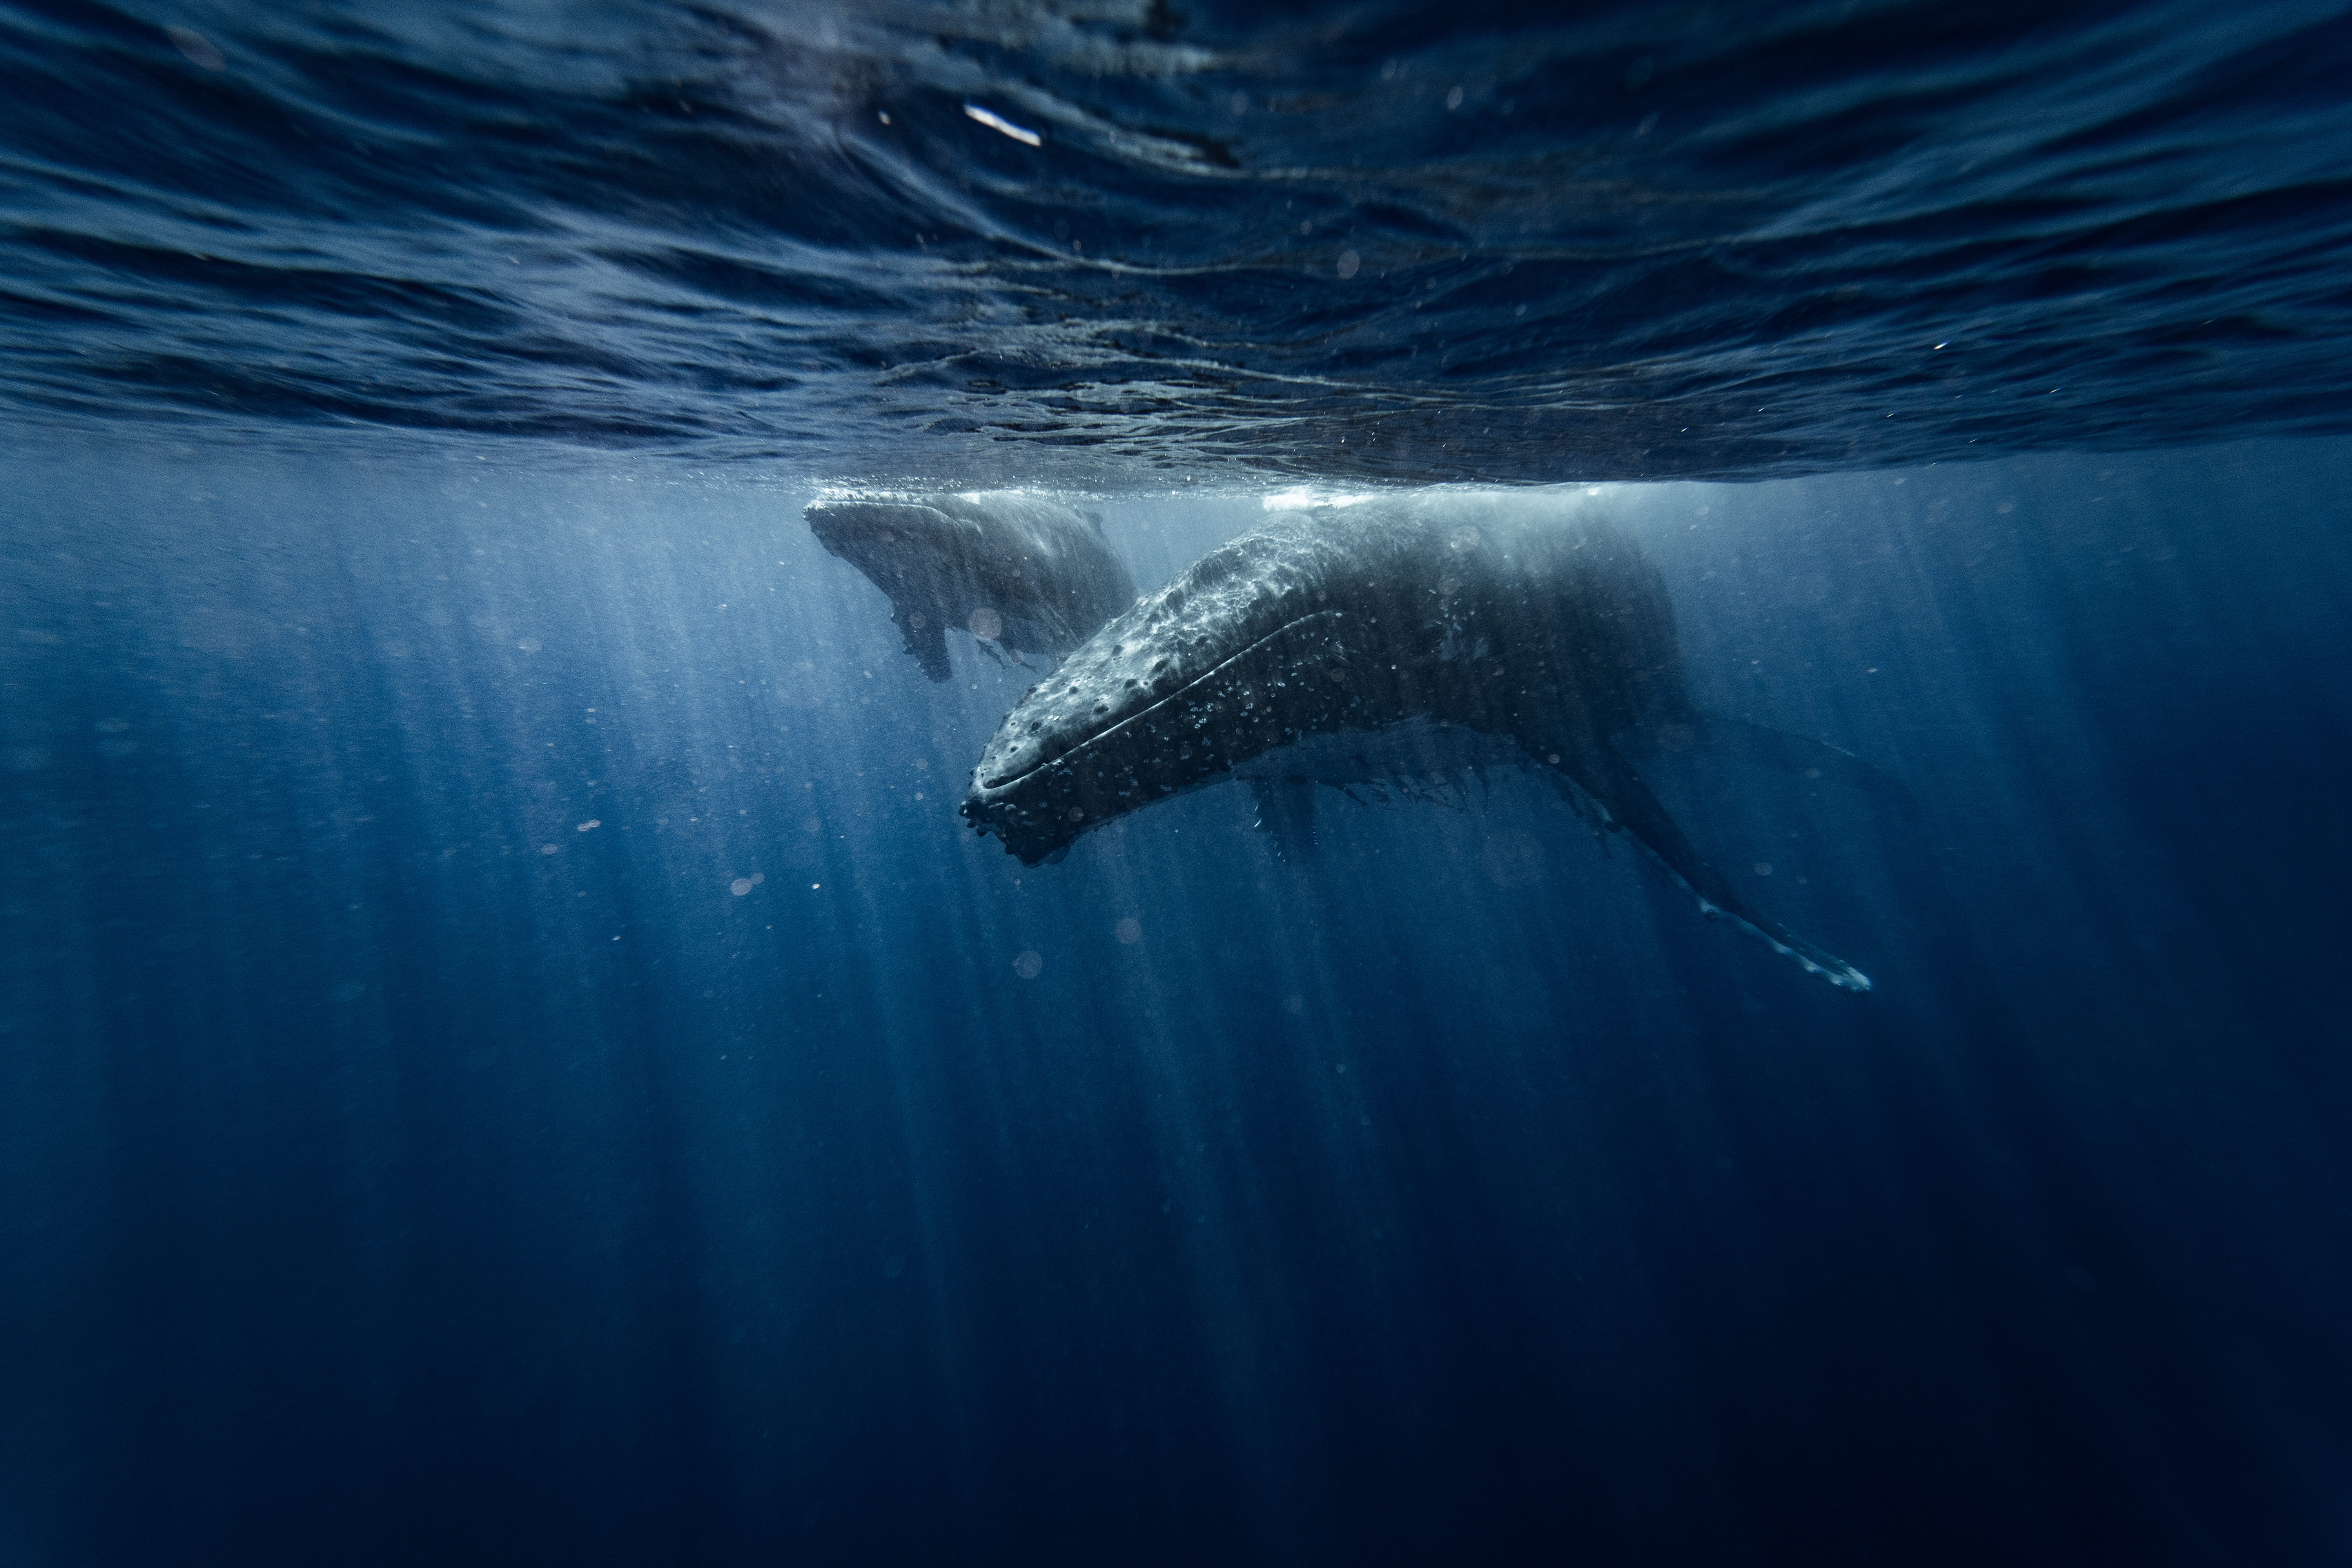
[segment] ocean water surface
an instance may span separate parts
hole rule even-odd
[[[105,5],[41,0],[0,19],[0,1560],[11,1563],[2345,1563],[2352,1544],[2352,1089],[2341,982],[2352,759],[2347,16],[2342,5]],[[1027,868],[957,816],[981,750],[1041,673],[954,632],[948,681],[925,680],[873,583],[812,537],[803,508],[846,491],[1023,489],[1070,498],[1147,592],[1284,506],[1432,485],[1540,486],[1611,515],[1663,576],[1700,708],[1837,745],[1908,786],[1903,802],[1696,748],[1643,761],[1643,776],[1740,894],[1871,974],[1869,994],[1835,991],[1723,923],[1525,769],[1465,773],[1435,799],[1319,791],[1316,857],[1285,858],[1238,783],[1152,805]]]

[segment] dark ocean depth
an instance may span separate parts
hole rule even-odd
[[[1131,4],[140,5],[0,3],[0,1568],[730,1568],[755,1564],[2347,1567],[2352,1562],[2352,24],[2343,5],[1291,5]],[[1318,854],[1286,858],[1237,782],[1150,805],[1028,868],[958,817],[978,758],[1039,673],[954,630],[948,680],[927,681],[872,582],[814,537],[803,508],[861,486],[1064,492],[1147,592],[1293,500],[1336,505],[1408,486],[1544,484],[1609,516],[1661,575],[1698,707],[1846,749],[1915,799],[1692,748],[1643,761],[1652,788],[1736,889],[1875,982],[1837,991],[1722,921],[1528,768],[1493,767],[1429,801],[1318,788]]]

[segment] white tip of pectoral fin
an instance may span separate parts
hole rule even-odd
[[[1811,973],[1819,975],[1836,987],[1864,994],[1874,989],[1870,978],[1850,963],[1821,950],[1794,944],[1784,936],[1765,929],[1754,921],[1726,910],[1706,898],[1694,893],[1703,915],[1710,921],[1728,921]]]

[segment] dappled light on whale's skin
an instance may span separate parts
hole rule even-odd
[[[968,822],[1028,865],[1057,859],[1080,836],[1152,804],[1235,774],[1251,779],[1262,822],[1286,860],[1313,856],[1312,787],[1443,777],[1467,766],[1532,765],[1608,830],[1627,832],[1712,919],[1727,919],[1830,984],[1858,992],[1871,986],[1861,971],[1780,927],[1701,858],[1617,743],[1649,724],[1699,737],[1713,726],[1685,695],[1673,607],[1656,569],[1591,498],[1572,492],[1427,489],[1348,507],[1285,510],[1212,552],[1105,626],[1011,711],[984,752],[961,810]],[[1496,840],[1487,870],[1498,886],[1522,885],[1542,876],[1540,859],[1512,840]],[[1845,757],[1818,742],[1775,736],[1792,755]]]

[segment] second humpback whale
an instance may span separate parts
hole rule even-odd
[[[1901,787],[1835,748],[1701,715],[1685,696],[1674,612],[1662,577],[1628,535],[1559,492],[1430,491],[1347,507],[1286,510],[1215,551],[1107,625],[1013,710],[984,752],[961,811],[1026,864],[1055,858],[1080,834],[1159,800],[1233,775],[1258,787],[1262,823],[1297,840],[1311,827],[1311,783],[1413,781],[1505,760],[1537,766],[1611,828],[1627,831],[1714,917],[1731,919],[1809,971],[1856,992],[1871,985],[1860,970],[1778,925],[1702,858],[1633,766],[1660,732],[1717,732],[1768,763],[1812,768],[1892,791]]]
[[[1137,596],[1129,574],[1101,536],[1099,527],[1066,504],[1021,491],[929,495],[908,499],[830,499],[810,504],[803,515],[826,550],[850,562],[891,599],[892,616],[925,674],[935,682],[950,678],[945,634],[950,626],[967,630],[986,647],[1001,647],[1018,658],[1024,652],[1067,653]]]

